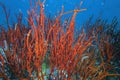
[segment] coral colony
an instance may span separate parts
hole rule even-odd
[[[1,24],[0,29],[0,78],[6,80],[60,80],[105,80],[110,77],[114,77],[119,80],[120,76],[119,72],[115,68],[119,66],[114,66],[114,61],[113,59],[117,56],[114,56],[115,52],[113,46],[111,42],[111,36],[104,28],[104,24],[100,23],[100,20],[98,20],[97,24],[92,27],[84,28],[78,33],[75,32],[75,18],[77,14],[78,13],[87,9],[72,10],[64,13],[63,9],[60,14],[55,19],[48,17],[45,16],[44,11],[43,4],[44,6],[45,1],[41,2],[40,0],[39,1],[35,1],[35,5],[32,9],[28,11],[28,19],[27,17],[28,24],[27,26],[22,23],[22,14],[21,14],[17,17],[17,21],[14,25],[9,25],[8,14],[4,6],[5,5],[0,4],[2,5],[6,15],[6,19],[8,28],[7,31]],[[70,13],[74,13],[73,14],[71,18],[65,25],[60,25],[62,24],[61,17]],[[40,7],[40,12],[39,10]]]

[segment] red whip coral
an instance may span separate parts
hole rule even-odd
[[[33,73],[37,75],[34,77],[38,77],[40,80],[41,76],[43,79],[42,72],[42,64],[45,56],[48,50],[50,50],[50,66],[51,70],[55,68],[59,69],[60,70],[66,70],[70,77],[70,74],[74,72],[74,69],[77,63],[78,63],[78,59],[76,58],[77,54],[79,58],[80,56],[85,49],[91,44],[91,40],[86,41],[85,40],[83,45],[81,42],[82,39],[85,35],[84,31],[75,43],[74,36],[74,23],[75,17],[77,12],[80,12],[80,10],[77,10],[69,11],[74,13],[71,20],[69,27],[68,27],[65,32],[64,29],[61,25],[60,22],[60,17],[67,13],[63,13],[55,19],[55,21],[51,23],[49,19],[47,24],[45,24],[45,20],[47,20],[47,19],[44,14],[44,7],[43,9],[44,1],[42,4],[39,0],[39,2],[35,2],[40,8],[40,12],[38,16],[34,9],[33,10],[28,12],[29,18],[28,17],[28,22],[31,27],[32,28],[28,29],[22,26],[21,19],[19,18],[18,22],[15,26],[15,29],[9,28],[8,31],[6,31],[2,30],[1,35],[1,42],[2,50],[4,47],[8,47],[7,48],[4,52],[6,56],[7,60],[5,61],[3,56],[0,53],[1,67],[1,76],[6,75],[7,75],[5,71],[7,69],[6,65],[10,66],[8,67],[10,69],[14,76],[21,78],[25,78],[23,77],[29,78],[33,78]],[[6,46],[4,43],[2,40],[6,41]],[[27,74],[25,71],[29,72],[28,73],[27,77],[26,75]],[[68,71],[73,70],[70,72]],[[38,74],[41,73],[41,75]],[[72,64],[73,66],[70,65]]]
[[[0,33],[0,62],[0,76],[1,76],[6,79],[10,79],[17,78],[22,80],[25,79],[35,79],[46,80],[46,75],[48,78],[48,80],[52,78],[52,79],[59,80],[59,79],[66,80],[64,79],[69,80],[74,79],[73,77],[77,74],[79,74],[80,79],[93,79],[94,76],[96,80],[97,79],[101,77],[105,77],[98,71],[102,71],[97,67],[96,69],[94,65],[96,63],[96,59],[94,53],[93,41],[97,40],[97,36],[98,32],[96,30],[96,35],[88,36],[84,31],[84,30],[79,34],[77,34],[78,38],[74,37],[76,36],[74,31],[75,19],[77,13],[85,10],[87,9],[73,10],[66,12],[62,11],[60,15],[55,18],[55,20],[50,19],[45,16],[44,11],[43,4],[44,6],[45,1],[41,2],[40,1],[35,1],[35,7],[29,11],[28,12],[28,27],[22,24],[22,18],[19,14],[18,21],[14,26],[16,28],[13,28],[9,26],[9,28],[6,32],[3,28]],[[70,21],[66,27],[62,26],[60,18],[66,14],[70,13],[73,12],[73,15]],[[107,49],[106,52],[108,54],[111,47],[107,41],[106,42],[104,48]],[[46,63],[50,66],[48,66],[49,72],[45,72],[42,70],[45,63]],[[102,42],[98,44],[99,46],[101,52],[101,48],[103,42],[101,41]],[[104,59],[101,65],[100,63],[100,68],[103,67]],[[108,74],[106,70],[107,68],[104,69],[104,74]],[[102,53],[102,57],[107,54],[100,52]],[[108,56],[108,59],[111,59],[111,56]],[[40,12],[38,12],[39,10],[38,9],[40,8]],[[96,54],[99,53],[98,51]],[[95,76],[98,75],[98,77]]]

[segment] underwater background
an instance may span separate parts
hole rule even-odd
[[[0,80],[120,80],[120,0],[0,0]]]
[[[54,16],[58,15],[62,8],[62,6],[64,6],[64,10],[67,11],[79,8],[81,7],[82,8],[87,8],[87,10],[83,12],[78,14],[76,18],[77,20],[76,19],[76,24],[79,28],[83,23],[85,23],[86,19],[87,21],[89,17],[93,16],[94,18],[101,17],[103,18],[101,19],[108,19],[106,20],[111,21],[113,17],[117,17],[120,22],[120,1],[118,0],[113,1],[115,0],[46,0],[46,2],[44,6],[45,8],[45,14],[47,15],[51,14],[50,15]],[[23,16],[24,19],[27,15],[27,11],[30,7],[29,2],[29,0],[18,0],[20,1],[14,0],[0,0],[1,4],[2,2],[10,12],[10,16],[13,21],[15,21],[15,17],[14,16],[20,12],[22,12]],[[4,14],[2,9],[0,6],[0,15],[1,13],[0,20],[0,24],[6,23],[5,22],[5,14]],[[83,2],[82,6],[80,6],[80,1],[84,1]],[[68,18],[70,14],[68,14],[66,18]]]

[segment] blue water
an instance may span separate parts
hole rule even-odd
[[[76,18],[76,26],[78,26],[78,27],[82,25],[90,16],[94,16],[94,18],[96,18],[100,16],[101,17],[104,19],[107,19],[108,21],[112,20],[113,17],[116,16],[120,22],[120,0],[46,0],[46,2],[44,6],[45,8],[45,12],[47,16],[49,14],[55,17],[55,15],[58,15],[62,8],[63,5],[64,7],[64,11],[67,11],[75,9],[80,8],[80,1],[83,1],[83,6],[82,4],[81,8],[87,8],[87,10],[83,12],[79,13],[78,14]],[[16,21],[15,14],[19,14],[17,13],[22,12],[23,14],[23,20],[26,21],[27,13],[28,8],[29,10],[29,0],[0,0],[0,2],[4,4],[6,6],[7,10],[10,10],[10,21],[11,23],[15,21]],[[3,12],[3,10],[0,5],[0,24],[4,24],[5,26],[5,16]],[[68,14],[68,15],[64,16],[64,18],[68,18],[69,16],[69,15],[73,15],[72,14]]]

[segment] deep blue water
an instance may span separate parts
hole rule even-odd
[[[87,8],[87,10],[83,12],[77,14],[76,21],[76,26],[78,26],[78,27],[82,25],[89,17],[93,15],[95,19],[96,18],[99,16],[103,18],[104,19],[108,19],[108,21],[113,20],[111,19],[115,16],[118,17],[119,22],[120,20],[120,0],[83,0],[83,6],[82,4],[81,8]],[[67,11],[75,9],[80,8],[80,0],[46,0],[46,2],[44,6],[45,8],[45,12],[47,16],[49,14],[55,17],[55,15],[56,15],[61,11],[62,7],[63,6],[64,6],[64,10]],[[24,13],[23,14],[23,18],[25,22],[26,19],[25,19],[27,16],[27,11],[29,8],[29,0],[0,0],[0,2],[4,4],[6,6],[7,10],[10,10],[10,21],[11,23],[16,20],[15,18],[15,14],[19,13],[20,12]],[[5,21],[5,16],[3,12],[3,10],[0,5],[0,24],[4,24],[4,26],[6,22]],[[71,14],[69,14],[63,17],[67,18],[72,15]]]

